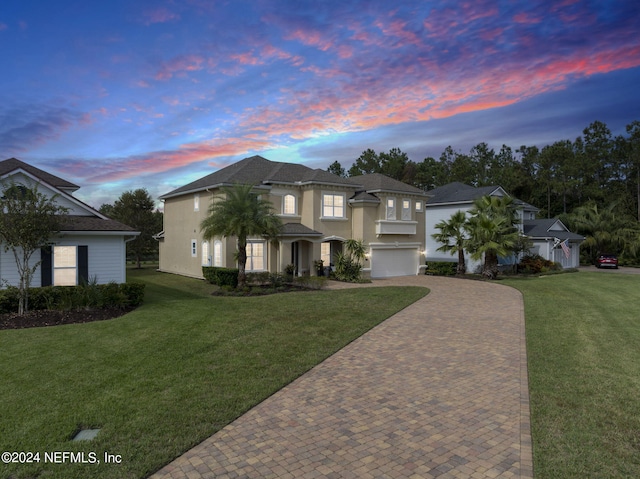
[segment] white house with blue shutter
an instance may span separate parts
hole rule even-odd
[[[548,260],[561,264],[563,268],[575,268],[579,266],[579,249],[584,237],[571,231],[558,219],[537,219],[538,208],[520,200],[514,198],[518,219],[518,227],[523,235],[529,238],[532,244],[529,254],[538,254]],[[484,196],[510,196],[501,186],[495,186],[475,187],[458,182],[453,182],[426,192],[429,197],[425,207],[427,217],[426,228],[426,261],[456,261],[458,258],[437,250],[441,245],[432,236],[440,231],[436,226],[440,221],[447,220],[457,211],[469,212],[474,207],[474,201]],[[475,261],[471,259],[469,253],[465,251],[465,259],[468,272],[477,272],[483,262],[479,260]],[[502,264],[508,264],[516,260],[516,258],[500,258]]]
[[[57,195],[56,203],[68,209],[68,213],[62,216],[61,231],[50,239],[32,258],[33,264],[40,262],[31,286],[36,287],[52,285],[76,285],[83,281],[94,280],[99,284],[105,284],[111,282],[122,283],[126,281],[126,242],[141,234],[130,227],[108,218],[73,196],[79,186],[14,158],[0,161],[0,186],[3,190],[6,184],[22,185],[27,188],[37,187],[39,192],[48,196]],[[11,251],[5,252],[3,246],[0,250],[0,269],[1,287],[19,284],[19,277],[14,257]]]

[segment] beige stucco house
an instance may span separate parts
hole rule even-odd
[[[200,228],[212,200],[222,194],[221,188],[238,184],[252,184],[259,195],[270,200],[283,223],[282,232],[275,242],[259,237],[249,239],[247,271],[283,272],[287,265],[294,264],[299,275],[315,275],[314,261],[323,260],[325,266],[332,264],[336,253],[342,250],[343,242],[350,238],[363,240],[368,250],[364,271],[373,278],[416,274],[425,248],[425,202],[427,197],[423,191],[380,174],[343,178],[319,169],[312,169],[303,165],[270,161],[258,155],[245,159],[159,197],[164,201],[164,230],[156,236],[160,243],[160,271],[202,278],[202,266],[236,267],[235,254],[236,239],[222,237],[204,241]]]

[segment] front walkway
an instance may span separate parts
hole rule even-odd
[[[152,478],[358,478],[533,478],[523,304],[520,292],[494,283],[427,276],[415,276],[375,281],[372,286],[399,285],[423,285],[432,289],[429,295],[393,316],[156,473]],[[346,287],[338,283],[331,288]]]

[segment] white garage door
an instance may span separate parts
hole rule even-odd
[[[419,255],[417,248],[407,248],[403,249],[373,249],[371,256],[371,278],[377,278],[411,275],[415,275],[417,270]]]

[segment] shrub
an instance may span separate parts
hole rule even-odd
[[[541,256],[536,254],[534,255],[527,255],[522,258],[518,266],[518,271],[527,274],[537,274],[550,271],[556,271],[562,269],[561,265],[545,259]]]
[[[457,270],[457,262],[442,262],[430,261],[426,263],[428,267],[426,273],[441,276],[452,276],[456,274]]]
[[[38,288],[29,288],[29,310],[66,310],[136,307],[143,303],[145,284],[137,282],[118,284],[114,282],[107,284],[99,285],[94,282],[75,286],[50,286]],[[0,314],[16,312],[18,308],[19,292],[16,287],[10,287],[0,292]]]
[[[207,266],[202,268],[205,279],[210,283],[221,287],[225,286],[229,286],[233,288],[236,288],[238,284],[238,269],[234,268],[211,267]]]

